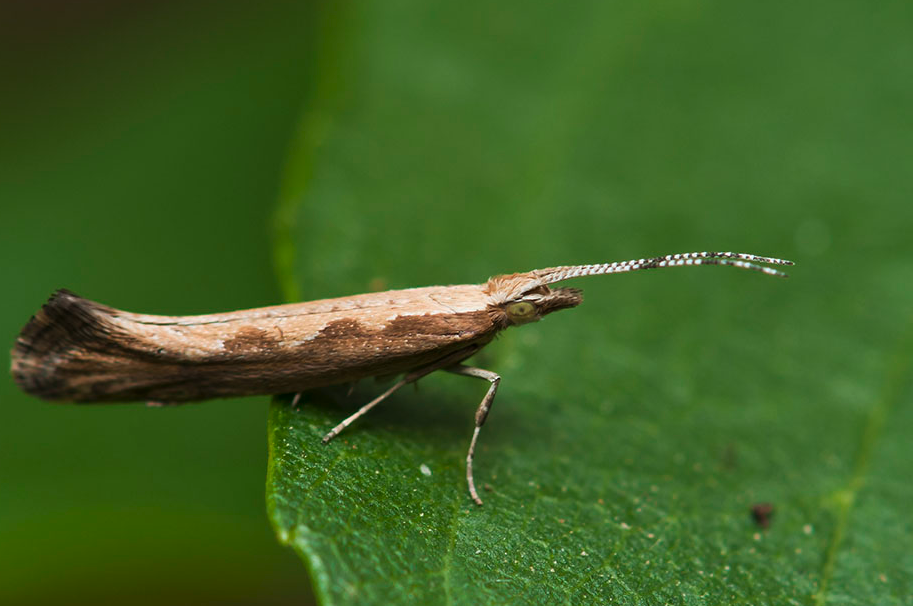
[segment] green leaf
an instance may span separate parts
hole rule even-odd
[[[285,291],[310,299],[424,285],[481,282],[491,275],[562,264],[593,263],[692,250],[739,250],[797,259],[789,281],[721,268],[692,268],[583,279],[584,305],[508,331],[471,361],[503,376],[474,464],[485,505],[477,508],[468,498],[463,464],[484,382],[437,373],[390,398],[326,446],[319,438],[386,387],[374,381],[307,395],[296,409],[282,398],[271,405],[268,507],[279,538],[301,554],[324,604],[426,603],[821,604],[908,603],[913,581],[909,439],[913,290],[909,150],[908,111],[913,85],[899,67],[913,60],[907,34],[911,17],[898,2],[875,14],[862,4],[839,6],[822,26],[817,8],[790,4],[604,3],[560,5],[393,3],[359,5],[329,16],[321,56],[324,74],[305,109],[283,192],[277,266]],[[752,522],[750,507],[766,501],[776,510],[768,530]]]

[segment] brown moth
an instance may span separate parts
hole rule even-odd
[[[164,316],[129,313],[93,302],[59,289],[24,327],[12,351],[12,376],[25,392],[47,400],[84,403],[142,401],[152,404],[173,404],[222,397],[295,393],[318,387],[349,383],[368,377],[404,374],[394,385],[335,427],[323,439],[324,444],[399,388],[439,369],[490,381],[490,386],[475,414],[475,428],[465,463],[470,495],[475,503],[482,504],[474,485],[472,463],[479,432],[489,412],[500,378],[497,373],[461,364],[507,327],[533,322],[554,311],[574,307],[583,301],[579,289],[551,288],[551,284],[576,277],[691,265],[727,265],[784,277],[784,273],[758,264],[791,265],[790,261],[747,254],[724,252],[699,252],[595,265],[563,266],[493,277],[483,284],[440,286],[389,291],[224,313],[193,316]]]

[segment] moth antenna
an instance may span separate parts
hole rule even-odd
[[[670,254],[663,256],[602,264],[567,266],[562,266],[538,270],[533,273],[546,284],[553,283],[576,277],[617,273],[649,269],[697,265],[718,265],[729,266],[761,272],[769,275],[786,278],[787,273],[759,264],[764,263],[774,265],[793,265],[792,261],[776,258],[743,253],[723,252],[695,252],[691,253]]]

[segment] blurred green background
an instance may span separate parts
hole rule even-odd
[[[578,502],[581,530],[594,530],[593,542],[606,542],[642,494],[674,475],[674,487],[648,499],[673,542],[657,545],[647,533],[610,556],[618,574],[658,596],[672,581],[642,561],[664,561],[693,587],[741,594],[748,604],[774,598],[809,604],[823,577],[835,602],[910,603],[910,310],[913,309],[913,10],[908,2],[728,3],[681,0],[639,3],[425,5],[406,1],[377,4],[161,2],[3,4],[0,58],[0,246],[6,297],[0,303],[0,339],[11,346],[20,327],[56,287],[135,312],[189,314],[273,304],[287,297],[319,298],[364,290],[483,280],[495,272],[704,249],[741,249],[797,259],[787,284],[715,270],[622,277],[578,284],[587,290],[587,305],[522,331],[509,331],[483,359],[508,378],[500,392],[481,473],[501,473],[495,501],[508,502],[507,515],[536,498],[525,478],[566,474],[572,494],[549,496],[564,507]],[[0,602],[300,603],[311,598],[300,560],[276,542],[265,515],[266,397],[163,410],[41,404],[0,381]],[[457,416],[478,389],[442,378],[422,391],[442,400],[441,412],[423,408],[419,418],[431,424],[431,447],[403,420],[411,417],[408,397],[378,413],[359,437],[366,458],[392,439],[413,440],[392,464],[418,464],[407,448],[441,458],[443,498],[465,499],[459,480],[464,437]],[[315,553],[335,576],[319,585],[319,594],[340,598],[359,583],[327,534]],[[753,498],[775,498],[780,532],[756,543],[744,510]],[[460,557],[493,509],[454,521],[461,571],[470,588],[477,560]],[[720,544],[737,551],[744,567],[719,581],[697,576],[721,568]],[[335,512],[331,501],[317,498],[331,529],[334,515],[371,527],[370,511]],[[340,410],[308,409],[315,436]],[[728,471],[723,454],[738,445],[741,467]],[[279,242],[270,242],[276,200],[281,202]],[[595,506],[605,486],[619,491]]]
[[[104,2],[3,4],[0,112],[0,242],[5,294],[0,305],[0,341],[11,346],[20,327],[54,289],[61,287],[128,309],[179,314],[274,304],[281,298],[270,264],[269,229],[285,156],[309,82],[316,4],[291,2]],[[277,544],[264,513],[267,397],[221,402],[214,406],[186,406],[163,416],[141,406],[75,407],[48,405],[21,395],[7,375],[0,383],[0,601],[4,603],[300,603],[310,586],[294,553]]]

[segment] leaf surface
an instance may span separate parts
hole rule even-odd
[[[309,299],[434,284],[477,283],[497,274],[562,264],[603,262],[692,250],[737,250],[795,258],[799,263],[787,281],[721,268],[695,268],[581,279],[585,303],[532,325],[511,329],[471,361],[504,379],[476,453],[476,477],[486,506],[472,506],[465,486],[464,459],[484,382],[437,373],[393,396],[327,446],[319,438],[386,387],[369,379],[354,389],[307,394],[297,409],[281,398],[271,406],[268,505],[279,538],[302,554],[324,604],[424,603],[817,604],[907,603],[913,583],[907,503],[913,501],[909,480],[911,306],[910,176],[898,151],[910,145],[908,109],[913,83],[897,71],[912,55],[905,31],[910,16],[898,3],[875,15],[861,5],[841,5],[824,27],[811,7],[673,2],[652,5],[594,2],[567,7],[504,3],[444,6],[398,2],[359,6],[328,17],[322,80],[306,106],[286,176],[278,228],[283,289]],[[770,527],[762,530],[749,513],[760,502],[775,507]]]

